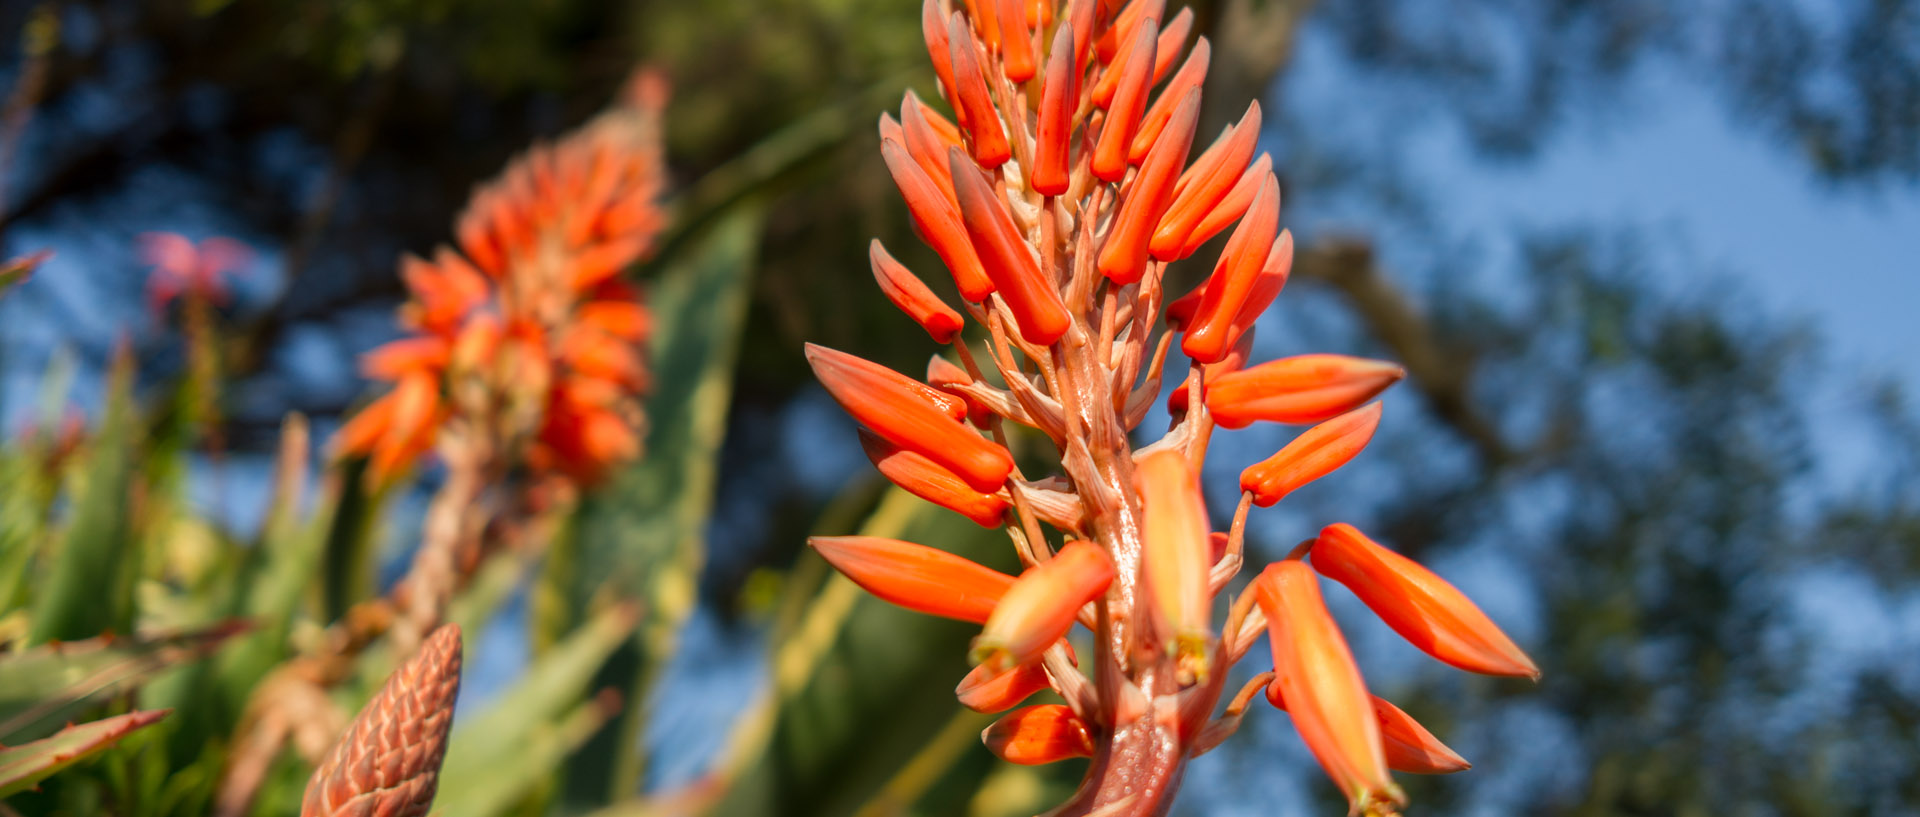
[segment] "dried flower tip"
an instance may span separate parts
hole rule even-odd
[[[1390,770],[1418,774],[1447,774],[1471,768],[1471,764],[1434,736],[1418,722],[1390,702],[1376,696],[1369,696],[1381,734],[1386,762]],[[1266,686],[1266,697],[1272,705],[1284,712],[1287,708],[1277,678]]]
[[[997,168],[1011,157],[1010,148],[1002,125],[992,101],[976,51],[976,44],[963,16],[956,11],[950,19],[948,33],[955,81],[960,84],[957,89],[956,109],[964,112],[961,123],[969,137],[973,159],[982,167]]]
[[[975,667],[960,683],[954,692],[962,705],[977,712],[994,713],[1005,711],[1017,705],[1035,693],[1048,688],[1050,683],[1042,662],[1030,662],[997,670],[985,664]]]
[[[905,147],[896,142],[883,141],[881,147],[883,157],[908,209],[918,234],[940,257],[947,267],[964,299],[975,304],[983,301],[995,288],[983,269],[968,237],[957,206],[918,165]]]
[[[840,536],[836,537],[811,537],[808,543],[838,571],[870,593],[893,604],[925,614],[977,623],[987,622],[1000,599],[1014,583],[1014,578],[966,559],[924,545],[872,536]]]
[[[869,361],[810,343],[805,351],[817,377],[835,399],[854,419],[894,445],[919,453],[959,476],[977,491],[997,491],[1014,469],[1012,458],[1003,448],[959,424],[967,409],[962,401]]]
[[[1206,404],[1220,426],[1231,429],[1244,427],[1255,421],[1301,424],[1316,423],[1343,414],[1368,402],[1405,375],[1404,369],[1393,363],[1332,354],[1308,354],[1279,359],[1223,376],[1207,388]]]
[[[1000,7],[997,11],[999,27],[999,46],[1002,57],[1003,71],[1007,79],[1015,83],[1023,83],[1033,78],[1036,72],[1036,64],[1032,48],[1031,35],[1026,23],[1025,0],[998,0]],[[983,0],[983,6],[995,0]]]
[[[1135,481],[1143,503],[1143,567],[1160,631],[1171,641],[1169,652],[1175,655],[1184,681],[1205,682],[1211,599],[1208,591],[1210,559],[1209,525],[1199,480],[1182,451],[1164,448],[1140,459],[1135,465]]]
[[[1124,179],[1128,166],[1128,151],[1146,105],[1147,96],[1150,90],[1157,35],[1157,20],[1149,19],[1142,23],[1124,60],[1117,70],[1110,70],[1106,76],[1111,78],[1111,96],[1107,105],[1107,114],[1094,150],[1091,165],[1092,173],[1104,182],[1117,183]],[[1110,81],[1105,78],[1094,86],[1094,101],[1098,105]]]
[[[1049,345],[1065,334],[1071,325],[1071,320],[1054,282],[1046,278],[1032,252],[989,182],[958,148],[949,150],[949,159],[964,224],[983,268],[1018,323],[1021,336],[1029,343],[1042,346]]]
[[[1206,216],[1224,200],[1242,176],[1256,146],[1262,121],[1262,114],[1258,102],[1253,102],[1238,123],[1230,127],[1185,171],[1176,187],[1175,198],[1152,238],[1149,248],[1154,258],[1165,261],[1179,260],[1192,252],[1187,247],[1188,240]]]
[[[1405,639],[1442,662],[1472,672],[1491,675],[1539,678],[1539,671],[1531,659],[1458,589],[1421,565],[1374,542],[1352,526],[1343,523],[1325,527],[1310,554],[1314,569],[1350,588],[1370,609]]]
[[[1049,55],[1042,89],[1037,133],[1035,167],[1029,181],[1036,192],[1050,197],[1066,193],[1070,183],[1070,145],[1073,127],[1072,115],[1076,104],[1078,75],[1073,62],[1073,31],[1070,25],[1062,25],[1056,34]]]
[[[303,799],[301,817],[325,817],[374,814],[416,817],[427,814],[434,798],[458,692],[462,659],[460,627],[446,623],[433,632],[413,655],[391,675],[378,693],[368,702],[312,774]]]
[[[1242,490],[1252,494],[1254,503],[1262,507],[1270,507],[1292,491],[1339,468],[1357,455],[1374,435],[1382,413],[1382,404],[1376,401],[1364,407],[1319,424],[1302,433],[1271,457],[1244,470],[1240,479]]]
[[[877,282],[888,299],[917,323],[938,343],[951,343],[965,325],[962,316],[938,298],[919,278],[888,254],[877,238],[870,242],[870,262]]]
[[[1315,574],[1298,560],[1284,560],[1269,565],[1249,588],[1267,620],[1277,684],[1299,734],[1341,792],[1349,798],[1352,813],[1361,813],[1375,803],[1398,803],[1403,801],[1387,770],[1378,722],[1363,680],[1346,643],[1323,603]]]
[[[1082,606],[1104,594],[1114,578],[1114,568],[1106,552],[1089,541],[1077,540],[1068,543],[1049,560],[1026,570],[1008,591],[985,624],[982,634],[975,639],[970,657],[973,662],[998,668],[1033,661],[1071,629]]]
[[[1268,173],[1250,209],[1229,240],[1208,280],[1204,295],[1185,331],[1180,348],[1188,356],[1203,363],[1221,360],[1237,339],[1236,325],[1242,313],[1250,311],[1255,318],[1279,292],[1277,288],[1262,288],[1257,285],[1274,246],[1279,219],[1279,192],[1277,178]],[[1264,302],[1251,301],[1257,289],[1271,289]]]
[[[1160,133],[1172,118],[1175,109],[1189,90],[1201,88],[1210,62],[1210,44],[1207,38],[1201,36],[1181,69],[1162,91],[1152,106],[1148,109],[1129,146],[1128,161],[1136,165],[1142,162],[1157,140]],[[1160,70],[1156,66],[1154,82],[1158,81]],[[1161,48],[1166,44],[1163,34]]]
[[[1094,745],[1086,727],[1067,705],[1047,704],[1026,707],[1008,714],[983,731],[982,740],[988,749],[1003,760],[1020,765],[1040,765],[1076,757],[1092,757]]]
[[[1194,88],[1186,94],[1169,125],[1126,190],[1097,260],[1098,271],[1118,284],[1134,283],[1143,276],[1147,259],[1147,249],[1151,236],[1171,202],[1174,185],[1190,149],[1199,111],[1200,91]]]
[[[897,447],[864,428],[859,431],[862,448],[879,471],[890,481],[913,495],[960,514],[985,527],[996,528],[1002,524],[1008,501],[997,494],[975,490],[956,474],[921,454]]]

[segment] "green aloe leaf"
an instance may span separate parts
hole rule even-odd
[[[0,743],[45,733],[79,709],[122,693],[172,667],[206,656],[223,642],[246,629],[242,623],[228,623],[204,630],[169,637],[147,638],[106,637],[39,646],[0,657]]]
[[[552,598],[584,601],[608,584],[616,597],[643,599],[644,617],[634,639],[612,657],[595,684],[619,690],[633,703],[567,764],[565,791],[569,807],[584,811],[638,790],[644,764],[640,736],[648,692],[659,670],[676,647],[681,628],[695,607],[697,580],[704,561],[706,523],[711,510],[738,349],[761,231],[762,208],[751,203],[738,205],[689,243],[653,285],[649,300],[657,321],[652,347],[656,387],[647,404],[649,430],[646,457],[585,504],[576,522],[574,546],[556,555],[544,580]]]
[[[771,691],[742,717],[732,741],[732,754],[720,761],[716,776],[727,788],[709,813],[731,816],[852,814],[870,803],[907,800],[920,791],[968,792],[992,769],[991,758],[975,739],[957,744],[942,739],[972,728],[971,713],[964,714],[949,691],[966,674],[966,646],[978,627],[909,612],[878,600],[836,573],[800,613],[787,636],[773,644]],[[860,533],[908,540],[930,545],[1007,571],[1018,569],[1004,534],[978,527],[896,489],[889,490]]]
[[[139,572],[140,551],[133,541],[134,527],[129,511],[135,474],[138,419],[132,397],[132,362],[123,351],[113,364],[104,416],[92,443],[66,531],[42,567],[46,578],[34,586],[28,644],[41,644],[55,639],[76,640],[103,634],[132,632],[134,610],[134,584]]]
[[[170,710],[139,711],[65,728],[51,737],[16,746],[0,749],[0,799],[26,790],[59,771],[110,748],[131,732],[153,724],[169,714]]]

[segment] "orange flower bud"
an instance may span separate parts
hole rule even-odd
[[[398,339],[377,347],[362,356],[361,370],[367,377],[382,380],[397,380],[409,374],[418,372],[436,374],[448,365],[450,350],[447,340],[436,336],[423,336]]]
[[[963,222],[983,268],[1018,323],[1021,335],[1027,342],[1043,346],[1058,340],[1071,327],[1071,320],[1054,282],[1045,278],[1031,250],[987,180],[959,149],[953,148],[948,153]]]
[[[1011,708],[1037,692],[1049,688],[1050,684],[1046,671],[1040,661],[1011,666],[998,671],[986,665],[975,667],[957,686],[955,692],[960,703],[970,709],[985,713],[997,713]]]
[[[963,142],[956,131],[950,137],[941,131],[940,125],[953,126],[941,119],[909,92],[902,105],[901,131],[903,136],[902,141],[918,166],[939,189],[946,200],[957,210],[954,197],[952,179],[947,160],[948,148],[962,146]]]
[[[883,141],[881,147],[883,157],[897,186],[901,192],[917,231],[922,238],[940,257],[952,275],[963,298],[974,303],[982,302],[994,290],[968,238],[957,207],[913,160],[905,147],[896,142]]]
[[[1093,42],[1092,35],[1095,29],[1099,5],[1099,0],[1069,0],[1069,14],[1068,21],[1074,32],[1072,73],[1078,78],[1087,63],[1087,56]]]
[[[1143,504],[1143,567],[1160,629],[1172,642],[1168,650],[1179,658],[1183,674],[1190,672],[1192,680],[1205,681],[1210,605],[1209,584],[1209,523],[1199,481],[1183,452],[1167,448],[1142,457],[1135,465],[1135,479]]]
[[[1156,44],[1156,59],[1153,72],[1152,84],[1156,85],[1166,77],[1167,73],[1183,51],[1191,31],[1194,17],[1191,8],[1183,8],[1175,17],[1163,26]]]
[[[1300,424],[1315,423],[1343,414],[1368,402],[1405,375],[1404,369],[1393,363],[1332,354],[1308,354],[1279,359],[1223,376],[1207,388],[1206,403],[1220,427],[1235,429],[1260,421]]]
[[[1155,259],[1166,261],[1180,260],[1188,255],[1187,240],[1201,222],[1226,196],[1240,178],[1256,146],[1262,121],[1261,107],[1254,101],[1238,124],[1231,127],[1183,174],[1176,188],[1174,200],[1153,236],[1148,248]]]
[[[974,31],[983,41],[989,52],[999,51],[1001,45],[1000,0],[963,0],[967,13],[975,24]]]
[[[1234,324],[1253,292],[1274,244],[1279,218],[1279,191],[1277,179],[1268,173],[1247,214],[1229,240],[1208,280],[1204,295],[1185,331],[1181,345],[1182,351],[1195,360],[1205,363],[1221,360],[1237,339]],[[1253,311],[1256,316],[1268,304],[1262,303]]]
[[[958,98],[949,42],[947,21],[942,14],[942,0],[924,0],[922,12],[922,31],[936,74],[944,93],[950,101]]]
[[[1464,670],[1489,675],[1539,678],[1535,663],[1459,590],[1421,565],[1374,542],[1352,526],[1343,523],[1325,527],[1310,552],[1314,569],[1350,588],[1378,616],[1410,643],[1441,661]]]
[[[1271,173],[1271,156],[1263,153],[1239,178],[1227,193],[1200,221],[1188,235],[1181,248],[1179,257],[1189,256],[1202,245],[1240,218],[1251,204],[1266,176]]]
[[[892,444],[864,428],[859,430],[862,447],[868,457],[887,479],[913,495],[960,514],[985,527],[993,528],[1001,526],[1009,502],[995,494],[975,490],[956,474],[923,455]]]
[[[1025,0],[999,0],[1000,7],[997,12],[1003,68],[1006,78],[1015,83],[1024,83],[1036,74],[1036,64],[1032,49],[1031,35],[1026,23]],[[985,0],[984,5],[993,0]]]
[[[1364,813],[1375,804],[1403,800],[1388,774],[1378,720],[1371,706],[1371,698],[1345,641],[1323,603],[1316,575],[1303,563],[1292,559],[1269,564],[1250,589],[1267,620],[1277,684],[1300,736],[1352,806],[1350,813]]]
[[[1094,150],[1091,166],[1094,175],[1105,182],[1116,183],[1123,179],[1128,168],[1127,153],[1139,125],[1149,91],[1158,30],[1156,20],[1148,19],[1141,23],[1123,63],[1108,72],[1094,88],[1094,102],[1100,104],[1103,93],[1111,85],[1106,117]]]
[[[1187,93],[1169,125],[1127,189],[1097,259],[1097,267],[1104,276],[1119,284],[1133,283],[1142,277],[1147,259],[1147,245],[1172,199],[1173,186],[1190,149],[1199,111],[1200,93],[1195,88]]]
[[[575,257],[569,281],[571,287],[577,292],[583,292],[618,275],[628,266],[636,262],[652,243],[652,234],[608,240],[592,244],[580,251]]]
[[[1262,507],[1269,507],[1294,490],[1337,469],[1358,454],[1373,436],[1382,413],[1382,404],[1376,401],[1365,406],[1314,426],[1301,434],[1271,457],[1244,470],[1240,479],[1241,489],[1252,494],[1254,503]]]
[[[1182,67],[1148,110],[1129,145],[1128,162],[1138,164],[1145,158],[1188,90],[1201,88],[1210,62],[1210,44],[1206,37],[1200,37]]]
[[[1168,303],[1166,310],[1166,317],[1169,327],[1176,331],[1183,331],[1191,321],[1192,317],[1205,293],[1206,281],[1202,282],[1186,294]]]
[[[1072,51],[1074,33],[1070,26],[1062,26],[1056,33],[1050,53],[1042,89],[1036,145],[1035,167],[1030,180],[1034,190],[1044,195],[1057,196],[1066,192],[1070,182],[1070,144],[1073,128],[1072,115],[1076,104],[1077,80]]]
[[[1076,757],[1092,757],[1093,743],[1085,726],[1067,705],[1049,704],[1027,707],[1008,714],[983,731],[982,740],[988,749],[1003,760],[1020,765],[1040,765]]]
[[[971,656],[974,663],[1000,667],[1031,662],[1039,657],[1044,650],[1069,632],[1082,606],[1104,594],[1114,577],[1114,568],[1106,552],[1089,541],[1077,540],[1068,543],[1049,560],[1026,570],[1003,597],[974,643]]]
[[[594,329],[624,340],[636,342],[646,339],[651,331],[652,323],[650,314],[644,305],[634,302],[612,301],[594,301],[582,305],[575,313],[577,324]]]
[[[919,278],[888,254],[877,238],[870,242],[870,262],[877,282],[888,299],[917,323],[938,343],[951,343],[965,325],[962,316],[939,299]]]
[[[959,83],[955,109],[963,111],[962,124],[970,136],[972,158],[985,168],[997,168],[1011,157],[1010,147],[992,101],[975,49],[975,42],[962,15],[957,12],[950,19],[948,33],[955,81]]]
[[[1446,774],[1470,769],[1472,765],[1434,736],[1418,722],[1390,702],[1376,696],[1369,697],[1381,734],[1384,757],[1388,767],[1394,771],[1418,774]],[[1266,696],[1271,704],[1282,711],[1287,709],[1279,682],[1277,678],[1266,687]]]
[[[928,384],[966,402],[968,421],[978,428],[987,428],[995,415],[990,408],[956,389],[955,386],[963,386],[973,382],[971,375],[960,367],[936,354],[931,357],[928,364],[926,380]]]
[[[842,536],[809,538],[809,544],[837,570],[871,594],[896,605],[925,614],[978,623],[985,622],[1013,582],[1014,578],[966,559],[926,546],[898,540],[867,536]]]
[[[832,396],[854,419],[894,445],[916,452],[958,475],[977,491],[990,492],[998,490],[1012,472],[1013,460],[1005,449],[959,424],[967,409],[962,401],[869,361],[813,344],[806,344],[806,355],[818,378]]]
[[[964,144],[963,136],[957,125],[948,120],[909,89],[905,94],[905,100],[910,101],[911,105],[903,103],[902,124],[910,127],[907,120],[909,116],[922,120],[945,146],[959,146]],[[933,154],[944,164],[945,147]],[[907,110],[910,106],[913,112],[909,114]]]
[[[1111,64],[1115,62],[1122,46],[1133,42],[1138,27],[1147,19],[1157,21],[1164,16],[1165,0],[1136,0],[1124,7],[1094,46],[1096,54],[1101,62]]]
[[[905,144],[906,139],[900,124],[888,113],[882,112],[878,121],[877,130],[882,141],[891,140]]]
[[[1242,369],[1251,355],[1254,333],[1250,331],[1241,335],[1239,340],[1230,352],[1219,361],[1203,364],[1201,368],[1202,374],[1201,394],[1203,401],[1210,384],[1222,376]],[[1171,392],[1168,399],[1169,412],[1184,412],[1189,410],[1189,391],[1192,377],[1190,373],[1176,389]]]

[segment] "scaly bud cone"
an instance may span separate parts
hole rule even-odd
[[[1296,489],[1335,470],[1355,457],[1373,437],[1382,413],[1382,404],[1377,402],[1314,426],[1291,441],[1272,457],[1248,467],[1241,474],[1240,483],[1243,491],[1253,494],[1254,504],[1268,508]]]
[[[1170,641],[1169,653],[1177,656],[1184,682],[1206,680],[1211,599],[1208,590],[1210,559],[1209,524],[1199,481],[1183,452],[1165,448],[1140,459],[1135,465],[1135,480],[1143,505],[1143,565],[1159,628]]]
[[[1202,245],[1239,219],[1250,206],[1266,175],[1271,173],[1271,156],[1263,153],[1239,178],[1222,199],[1201,219],[1199,223],[1188,235],[1180,250],[1180,257],[1189,256]]]
[[[862,359],[809,343],[805,351],[818,379],[834,398],[854,419],[894,445],[919,453],[962,478],[980,492],[996,492],[1013,470],[1013,460],[1006,450],[959,424],[966,412],[965,403],[930,387]]]
[[[1207,388],[1206,403],[1219,426],[1236,430],[1257,421],[1297,424],[1317,423],[1356,409],[1405,376],[1405,370],[1396,364],[1341,355],[1311,354],[1278,359],[1223,376]]]
[[[1243,174],[1256,146],[1262,121],[1261,109],[1257,102],[1251,104],[1239,123],[1231,127],[1183,174],[1177,187],[1174,201],[1155,232],[1148,248],[1155,259],[1166,261],[1179,260],[1192,252],[1185,247],[1189,238],[1208,214],[1225,199]]]
[[[1234,324],[1253,293],[1274,243],[1279,220],[1279,192],[1277,178],[1268,173],[1247,214],[1229,240],[1208,281],[1203,297],[1186,329],[1181,345],[1182,351],[1195,360],[1205,363],[1221,360],[1237,339]]]
[[[1343,637],[1323,603],[1316,576],[1305,564],[1293,559],[1272,563],[1249,588],[1267,620],[1277,684],[1298,733],[1342,793],[1350,799],[1352,813],[1368,813],[1368,809],[1402,800],[1388,774],[1378,723],[1362,678]]]
[[[428,813],[434,797],[458,691],[462,658],[460,627],[448,623],[433,632],[410,659],[400,666],[359,714],[311,776],[302,802],[301,817],[324,817],[373,814],[418,817]]]
[[[811,537],[808,544],[821,554],[834,568],[868,592],[888,602],[924,614],[984,624],[1013,582],[1014,578],[958,556],[915,543],[870,536]]]
[[[1084,725],[1068,706],[1055,704],[1029,706],[1008,714],[983,731],[982,739],[987,748],[1003,760],[1020,765],[1040,765],[1076,757],[1090,757],[1093,753],[1092,739]]]
[[[1172,199],[1173,188],[1190,149],[1199,111],[1200,92],[1195,88],[1187,93],[1161,138],[1123,194],[1123,200],[1110,228],[1097,260],[1098,271],[1117,284],[1137,282],[1144,274],[1148,243]]]
[[[1389,768],[1394,771],[1418,774],[1447,774],[1471,768],[1471,764],[1440,741],[1415,720],[1390,702],[1376,696],[1369,696],[1381,733],[1384,757]],[[1287,707],[1277,678],[1266,687],[1266,697],[1272,705],[1285,712]]]
[[[1083,606],[1104,594],[1114,578],[1113,564],[1103,549],[1087,541],[1078,540],[1069,542],[1049,560],[1026,570],[1004,596],[973,645],[972,661],[997,668],[1028,663],[1038,658],[1045,649],[1067,634]]]
[[[1051,686],[1046,671],[1040,661],[1012,666],[997,671],[986,665],[975,667],[956,687],[955,694],[962,705],[977,712],[990,713],[1002,712],[1017,705],[1032,695]]]
[[[920,237],[942,258],[964,299],[975,304],[983,301],[995,288],[983,269],[968,237],[957,207],[913,159],[905,147],[896,142],[882,141],[882,156],[907,206]]]
[[[1138,165],[1146,156],[1173,115],[1174,110],[1189,90],[1200,88],[1205,78],[1210,59],[1210,44],[1206,37],[1200,37],[1186,62],[1148,110],[1129,145],[1128,162]]]
[[[919,278],[888,254],[877,238],[870,242],[869,258],[876,281],[888,299],[917,323],[938,343],[951,343],[965,325],[962,316],[939,299]]]
[[[1147,96],[1150,90],[1157,35],[1157,21],[1150,19],[1142,23],[1118,70],[1108,72],[1112,83],[1111,100],[1106,104],[1107,114],[1094,150],[1091,166],[1093,174],[1104,182],[1117,183],[1123,179],[1128,167],[1127,154],[1145,108]],[[1094,87],[1094,101],[1099,104],[1104,89],[1109,85],[1104,80]]]
[[[1310,554],[1314,569],[1348,587],[1386,623],[1409,642],[1441,661],[1468,671],[1491,675],[1539,678],[1539,672],[1532,660],[1459,590],[1423,566],[1376,543],[1344,522],[1323,529]]]
[[[1007,79],[1017,84],[1031,79],[1036,74],[1036,64],[1032,49],[1031,35],[1027,26],[1025,10],[1026,0],[998,0],[1000,6],[997,12],[1000,33],[999,44],[1001,50],[1004,73]],[[983,6],[994,0],[983,0]]]
[[[955,109],[962,112],[962,124],[969,136],[972,158],[980,165],[987,168],[997,168],[1011,157],[1010,147],[994,106],[976,53],[975,42],[963,16],[956,11],[950,19],[948,33],[955,81],[959,84]]]
[[[948,152],[964,226],[987,275],[1001,295],[1018,323],[1021,335],[1029,343],[1045,346],[1059,339],[1071,327],[1071,320],[1055,284],[1045,278],[1031,250],[987,180],[958,148]]]
[[[1001,526],[1009,502],[993,493],[985,493],[975,490],[956,474],[918,453],[900,448],[863,428],[859,433],[863,449],[875,466],[891,482],[916,496],[965,516],[980,525],[991,528]]]
[[[948,38],[948,23],[942,12],[942,0],[924,0],[922,14],[922,32],[938,79],[944,92],[950,100],[957,98],[957,89]],[[960,112],[956,105],[956,114]]]
[[[1072,116],[1076,104],[1077,74],[1073,61],[1073,31],[1070,26],[1062,26],[1056,34],[1049,54],[1040,102],[1035,164],[1031,179],[1032,188],[1043,195],[1056,196],[1067,192],[1070,182],[1070,145],[1073,125]]]

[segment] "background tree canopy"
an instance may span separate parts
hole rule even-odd
[[[1203,133],[1258,97],[1300,253],[1293,284],[1258,331],[1263,355],[1322,348],[1404,361],[1413,387],[1392,397],[1373,452],[1256,523],[1251,534],[1269,559],[1329,521],[1348,518],[1456,580],[1541,661],[1541,684],[1459,678],[1438,672],[1375,625],[1354,630],[1369,680],[1477,764],[1468,774],[1406,782],[1422,814],[1916,814],[1920,780],[1920,425],[1901,381],[1854,365],[1801,313],[1769,306],[1753,272],[1706,256],[1662,207],[1515,221],[1456,204],[1474,186],[1533,174],[1569,141],[1626,132],[1693,105],[1804,185],[1812,207],[1920,209],[1920,3],[1901,1],[1660,3],[1652,0],[1222,0],[1193,6],[1216,52]],[[879,481],[800,360],[803,341],[866,351],[898,370],[917,371],[934,347],[872,290],[865,246],[878,235],[912,267],[932,269],[880,164],[872,123],[909,86],[936,99],[914,3],[874,0],[646,2],[383,0],[51,0],[0,7],[8,97],[0,127],[0,254],[54,247],[57,260],[0,306],[0,421],[26,423],[50,360],[71,360],[80,403],[96,414],[112,348],[129,338],[146,390],[178,381],[188,363],[179,340],[146,317],[134,236],[149,229],[235,236],[262,252],[224,316],[236,327],[222,416],[233,469],[263,468],[287,411],[309,414],[323,433],[366,392],[352,359],[395,333],[396,258],[440,245],[469,191],[523,148],[589,118],[637,62],[659,66],[674,83],[667,133],[675,218],[667,256],[752,211],[752,275],[709,524],[696,526],[699,606],[647,709],[648,791],[670,795],[717,769],[732,770],[720,814],[1013,814],[1074,778],[995,765],[942,687],[958,677],[961,631],[861,606],[839,643],[800,657],[788,645],[809,620],[825,574],[801,546],[810,530],[849,530],[875,504]],[[1333,813],[1337,799],[1276,712],[1260,711],[1249,737],[1196,764],[1179,808],[1191,813]],[[553,612],[525,593],[490,627],[468,693],[483,698],[518,673],[529,621]],[[1910,313],[1920,255],[1863,264],[1835,239],[1809,230],[1794,242],[1833,245],[1820,277],[1879,276]],[[258,490],[194,484],[203,511],[238,529],[257,525]],[[766,706],[769,667],[789,659],[840,670],[859,684],[811,683]],[[621,509],[646,473],[587,503],[580,536],[643,525]],[[1207,477],[1222,486],[1285,440],[1273,431],[1246,430]],[[579,764],[551,796],[573,812],[621,777]],[[900,525],[966,547],[955,518],[921,515]],[[385,560],[400,565],[407,524],[395,523]],[[1341,595],[1334,612],[1359,625],[1361,608]],[[1191,260],[1173,274],[1193,282],[1206,270]],[[585,754],[618,750],[610,729]]]

